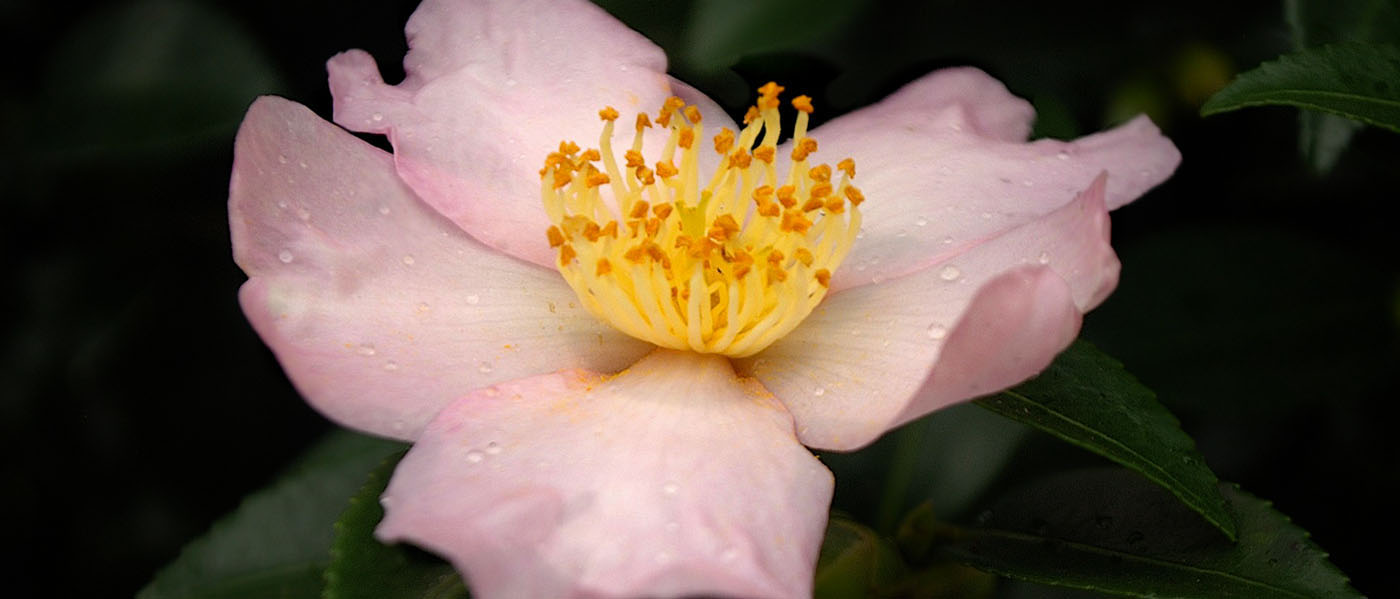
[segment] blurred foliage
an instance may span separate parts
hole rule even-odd
[[[1217,473],[1271,500],[1313,534],[1362,590],[1376,596],[1400,595],[1388,556],[1371,542],[1400,532],[1389,512],[1400,489],[1399,455],[1385,411],[1397,395],[1397,270],[1390,207],[1400,182],[1398,136],[1362,129],[1346,143],[1330,124],[1305,135],[1304,145],[1349,148],[1324,183],[1298,169],[1295,114],[1290,110],[1249,110],[1204,120],[1196,117],[1201,97],[1239,68],[1317,45],[1394,31],[1393,2],[1276,1],[1074,2],[997,5],[949,0],[910,2],[761,3],[607,0],[605,7],[667,49],[673,71],[741,114],[750,87],[773,78],[815,97],[818,122],[873,101],[939,65],[972,64],[988,71],[1038,107],[1037,136],[1073,138],[1143,110],[1164,126],[1186,157],[1174,179],[1114,216],[1114,238],[1125,266],[1119,291],[1086,321],[1085,336],[1126,364],[1179,417]],[[158,568],[328,428],[299,398],[239,312],[235,293],[244,276],[231,264],[225,208],[233,129],[243,108],[259,93],[282,93],[329,116],[323,61],[338,51],[358,46],[374,54],[391,82],[401,75],[402,27],[416,1],[108,0],[88,5],[32,2],[0,3],[0,42],[13,59],[0,103],[0,177],[6,182],[3,254],[11,291],[0,300],[3,432],[22,457],[5,500],[11,514],[24,514],[14,537],[23,548],[7,590],[17,596],[44,596],[55,579],[73,596],[131,596]],[[836,505],[862,523],[930,501],[938,518],[970,523],[994,497],[1064,461],[1097,466],[1099,458],[968,405],[933,415],[857,454],[822,457],[838,474]],[[1063,596],[1043,587],[1002,582],[998,597]],[[936,578],[981,588],[986,579],[946,572]],[[910,473],[904,484],[891,484],[891,461]],[[892,460],[901,444],[918,450],[909,461]],[[887,509],[881,493],[902,489]]]

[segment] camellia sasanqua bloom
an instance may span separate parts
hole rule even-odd
[[[250,109],[237,137],[229,210],[236,261],[250,277],[239,296],[247,316],[308,402],[330,418],[358,431],[415,442],[384,494],[380,539],[412,542],[450,559],[479,597],[808,597],[832,491],[833,477],[807,449],[852,450],[919,415],[1018,383],[1044,368],[1077,334],[1083,313],[1100,303],[1117,283],[1119,264],[1108,242],[1109,210],[1128,203],[1172,174],[1180,154],[1145,117],[1073,142],[1027,141],[1033,110],[974,68],[941,70],[918,79],[881,102],[805,131],[809,100],[792,98],[793,139],[779,145],[781,88],[766,85],[744,124],[736,124],[700,93],[667,75],[663,52],[595,6],[580,1],[426,0],[409,21],[405,81],[388,86],[366,52],[347,51],[328,62],[337,124],[352,131],[387,135],[395,151],[387,154],[286,99],[261,97]]]

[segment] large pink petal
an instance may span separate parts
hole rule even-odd
[[[554,254],[543,240],[548,223],[540,201],[538,168],[562,140],[571,140],[583,147],[596,147],[601,129],[598,110],[609,104],[621,112],[613,145],[620,150],[631,146],[633,114],[643,111],[654,112],[671,92],[662,50],[597,7],[581,0],[547,2],[540,0],[425,0],[406,27],[411,50],[404,61],[407,78],[396,86],[385,85],[371,56],[359,50],[336,55],[328,64],[336,122],[352,130],[388,134],[401,176],[426,202],[485,244],[542,265],[549,265]],[[652,128],[647,146],[658,150],[666,138],[660,128]]]
[[[436,419],[398,467],[382,501],[388,512],[377,532],[386,541],[409,540],[443,555],[465,574],[476,597],[810,597],[814,564],[824,530],[833,476],[795,439],[790,415],[754,380],[737,378],[724,357],[659,350],[613,379],[577,370],[519,380],[475,392],[450,406]]]
[[[823,155],[833,160],[852,155],[858,164],[855,182],[865,193],[863,234],[832,281],[833,290],[890,279],[949,259],[981,241],[1035,219],[1066,204],[1103,172],[1109,173],[1106,203],[1111,210],[1130,202],[1170,176],[1181,159],[1178,151],[1145,116],[1114,129],[1069,142],[1050,140],[1023,143],[1029,107],[1023,102],[1009,100],[1002,86],[978,70],[938,71],[913,83],[878,104],[834,120],[813,131]]]
[[[1099,303],[1116,284],[1120,266],[1108,242],[1109,219],[1104,202],[1105,182],[1103,177],[1063,208],[980,244],[946,264],[878,284],[854,287],[829,296],[794,332],[740,365],[783,400],[796,419],[800,439],[809,446],[831,449],[854,449],[869,443],[890,428],[946,406],[1016,384],[1044,368],[1077,334],[1082,312]]]
[[[253,103],[237,137],[230,195],[230,219],[236,261],[251,277],[239,294],[246,314],[307,400],[332,419],[356,429],[411,440],[442,407],[469,390],[506,380],[574,366],[609,371],[621,368],[649,350],[649,346],[614,331],[578,306],[573,292],[556,273],[485,249],[420,201],[395,176],[390,156],[317,117],[303,106],[267,96]]]

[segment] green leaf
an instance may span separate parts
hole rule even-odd
[[[1236,526],[1216,488],[1219,479],[1206,467],[1192,439],[1181,430],[1175,417],[1156,401],[1155,395],[1124,370],[1121,364],[1081,339],[1064,352],[1039,376],[1014,388],[976,401],[978,405],[1034,427],[1137,471],[1169,491],[1231,539],[1236,538]]]
[[[450,564],[425,552],[406,545],[385,545],[374,538],[373,531],[384,515],[379,500],[396,465],[403,456],[401,452],[388,458],[370,474],[363,486],[350,500],[349,505],[335,524],[335,539],[331,549],[332,562],[326,572],[326,588],[322,599],[462,599],[470,596],[462,579]]]
[[[333,433],[305,454],[277,483],[246,498],[237,510],[216,522],[208,533],[186,546],[179,557],[162,571],[137,595],[138,599],[206,599],[260,597],[281,598],[313,598],[321,596],[323,570],[329,564],[333,522],[344,506],[345,498],[355,492],[366,473],[388,453],[404,448],[402,444],[344,432]]]
[[[888,587],[901,579],[907,572],[906,567],[893,547],[870,528],[834,514],[830,519],[820,552],[816,569],[814,597],[820,599],[872,596],[876,590]]]
[[[1265,502],[1225,483],[1219,486],[1231,514],[1239,523],[1239,543],[1229,543],[1164,491],[1121,469],[1088,469],[1057,475],[1012,492],[979,518],[979,528],[962,529],[946,525],[924,527],[936,537],[936,550],[940,556],[997,574],[1030,581],[1138,597],[1219,599],[1224,598],[1361,598],[1305,532]]]
[[[1389,45],[1370,45],[1354,43],[1344,43],[1295,52],[1246,72],[1206,102],[1200,111],[1205,116],[1252,106],[1269,105],[1287,105],[1334,114],[1400,132],[1400,47]]]
[[[856,13],[862,4],[855,0],[773,0],[758,2],[747,0],[697,0],[687,27],[688,34],[683,55],[689,66],[704,72],[728,68],[741,58],[755,53],[789,49],[811,44],[814,40],[833,33]]]

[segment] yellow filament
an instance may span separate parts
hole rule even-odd
[[[598,149],[583,150],[568,140],[546,158],[541,174],[541,198],[552,225],[545,234],[551,247],[558,248],[558,268],[590,312],[628,334],[667,348],[742,357],[759,352],[797,326],[825,296],[833,273],[848,253],[860,227],[862,194],[850,182],[855,173],[854,161],[847,157],[836,166],[807,164],[819,144],[806,133],[812,100],[802,95],[791,102],[797,110],[790,167],[780,181],[775,163],[777,139],[781,133],[778,96],[784,89],[773,82],[763,86],[739,133],[724,128],[712,140],[721,162],[702,188],[698,162],[704,133],[700,111],[677,98],[667,99],[655,120],[638,114],[633,142],[618,162],[611,143],[618,112],[609,106],[598,112],[604,123]],[[642,133],[654,123],[671,133],[658,161],[649,168],[642,152]]]

